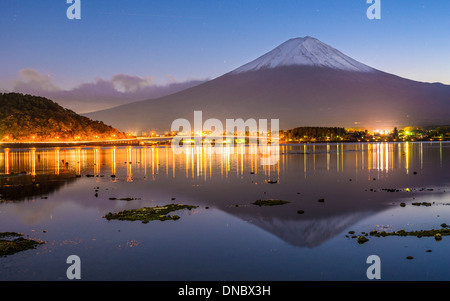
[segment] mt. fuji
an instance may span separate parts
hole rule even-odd
[[[257,59],[233,71],[232,74],[259,70],[267,68],[275,68],[285,66],[307,66],[326,67],[340,70],[360,72],[372,72],[376,70],[347,56],[335,49],[323,43],[317,39],[308,36],[303,38],[290,39],[276,48]]]
[[[171,130],[172,122],[179,118],[187,119],[193,124],[194,111],[202,110],[204,122],[210,118],[220,119],[224,125],[226,119],[279,119],[280,129],[284,130],[304,126],[355,127],[370,129],[391,129],[404,126],[450,125],[450,86],[437,83],[424,83],[403,78],[374,69],[349,57],[335,49],[312,37],[291,39],[253,61],[219,77],[199,85],[168,96],[133,103],[106,110],[85,114],[89,118],[102,121],[120,130],[129,132],[152,131],[162,132]]]

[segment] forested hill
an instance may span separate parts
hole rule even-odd
[[[51,100],[41,97],[16,93],[0,93],[0,141],[34,141],[90,140],[124,138],[125,134],[120,132],[112,127],[107,125],[100,121],[95,121],[64,108]]]

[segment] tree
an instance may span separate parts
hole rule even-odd
[[[397,127],[395,127],[393,131],[393,138],[396,139],[398,138],[399,134],[398,129],[397,131]]]

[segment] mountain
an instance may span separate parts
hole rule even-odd
[[[152,130],[162,132],[170,130],[174,119],[183,118],[190,120],[193,127],[194,110],[203,110],[203,122],[210,118],[217,118],[225,125],[225,119],[280,119],[280,129],[289,129],[301,126],[322,126],[355,127],[371,129],[390,129],[403,126],[420,126],[450,124],[450,86],[437,83],[424,83],[403,78],[374,69],[351,58],[335,49],[312,37],[290,39],[273,50],[251,62],[217,78],[192,88],[164,97],[130,104],[102,111],[86,114],[89,118],[100,120],[113,125],[121,130],[135,132]]]
[[[41,97],[16,93],[0,93],[0,141],[30,141],[33,139],[37,141],[53,140],[57,139],[64,140],[92,140],[112,137],[123,138],[127,135],[101,122],[92,120],[84,116],[79,115],[72,111],[64,108],[51,100]]]
[[[340,70],[360,72],[372,72],[376,70],[347,56],[335,49],[314,38],[307,36],[308,37],[291,39],[287,41],[268,53],[253,61],[231,72],[233,74],[260,70],[270,68],[270,69],[286,66],[307,66],[326,67]]]

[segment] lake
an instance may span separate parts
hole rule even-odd
[[[381,280],[450,280],[449,237],[444,235],[440,241],[432,237],[394,236],[378,237],[364,234],[374,230],[390,232],[441,229],[445,223],[450,224],[450,142],[402,142],[398,143],[336,143],[285,145],[279,146],[279,159],[274,165],[263,165],[260,153],[251,151],[252,146],[224,147],[222,152],[214,153],[210,147],[188,149],[183,153],[176,153],[169,147],[93,147],[14,149],[0,149],[0,232],[14,231],[45,242],[33,249],[0,258],[0,280],[67,280],[68,256],[77,255],[81,260],[81,279],[86,280],[168,280],[185,281],[202,280],[289,281],[312,280],[367,280],[368,256],[375,255],[380,258]],[[146,207],[163,206],[170,204],[184,204],[198,207],[173,212],[181,218],[175,220],[143,222],[105,219],[105,214]],[[258,200],[283,200],[289,203],[272,206],[259,206],[253,203]],[[369,239],[360,245],[355,237],[360,235]],[[426,201],[430,206],[416,206]]]

